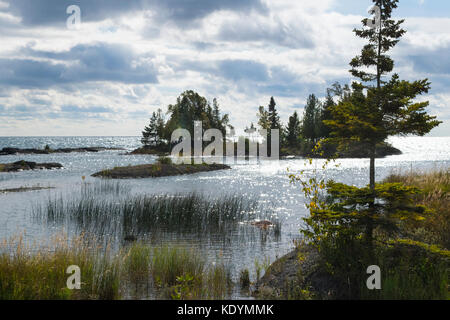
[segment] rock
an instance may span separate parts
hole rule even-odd
[[[91,175],[94,177],[102,177],[116,179],[139,178],[159,177],[180,175],[187,174],[191,174],[201,172],[213,171],[226,169],[230,169],[229,166],[221,164],[193,164],[195,165],[187,164],[165,164],[157,163],[155,164],[150,164],[122,167],[118,167],[108,170],[104,170]]]
[[[96,152],[108,150],[123,150],[125,149],[119,148],[94,147],[69,148],[49,149],[40,150],[42,149],[25,149],[13,148],[7,147],[0,150],[0,155],[4,155],[27,154],[41,154],[60,153],[83,152]]]
[[[251,222],[251,226],[252,225],[265,230],[266,229],[274,225],[273,223],[267,220],[264,220],[260,221],[255,221]]]
[[[283,256],[270,265],[263,277],[256,283],[256,289],[252,294],[259,298],[279,299],[298,298],[290,296],[299,289],[306,290],[315,298],[324,299],[330,299],[336,297],[337,286],[331,276],[326,272],[321,269],[320,257],[318,251],[313,246],[304,245]]]
[[[16,172],[24,170],[46,169],[52,169],[56,168],[59,169],[63,167],[61,164],[57,163],[44,163],[28,162],[23,160],[12,163],[10,163],[0,164],[0,172]]]
[[[169,155],[171,151],[166,148],[160,149],[153,147],[140,147],[130,152],[125,154],[138,155],[156,155],[160,156]]]

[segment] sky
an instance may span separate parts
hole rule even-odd
[[[327,88],[337,81],[345,85],[353,80],[348,70],[350,60],[359,53],[365,42],[354,36],[352,31],[368,13],[372,0],[127,0],[0,0],[0,136],[5,136],[140,135],[152,112],[160,108],[164,110],[185,90],[194,90],[211,101],[217,97],[222,111],[229,114],[231,124],[239,129],[257,122],[256,113],[260,105],[267,106],[272,95],[284,123],[295,110],[301,115],[309,93],[323,98]],[[432,131],[431,136],[450,136],[450,16],[450,0],[401,0],[393,17],[406,19],[404,27],[408,32],[391,54],[396,63],[394,71],[406,80],[429,79],[433,85],[429,94],[419,99],[430,101],[429,112],[445,123]],[[81,21],[78,29],[68,28],[66,22],[71,15],[66,12],[69,5],[78,5],[81,12]]]

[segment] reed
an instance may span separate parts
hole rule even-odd
[[[416,201],[421,204],[433,209],[434,213],[430,215],[427,219],[422,222],[416,222],[405,224],[404,228],[410,238],[430,244],[437,244],[446,249],[450,249],[450,169],[436,169],[429,172],[422,172],[394,173],[385,179],[388,182],[401,182],[407,185],[415,186],[422,190],[421,194],[416,195]]]
[[[30,246],[23,241],[23,236],[13,238],[5,240],[0,244],[0,300],[18,299],[23,300],[58,299],[116,299],[119,295],[119,285],[118,260],[113,256],[108,248],[95,247],[94,251],[81,236],[71,240],[60,236],[53,238],[49,246],[41,247]],[[67,276],[66,271],[69,265],[78,265],[82,271],[82,290],[71,290],[66,287]]]
[[[177,282],[177,277],[182,277],[188,275],[198,279],[202,278],[206,262],[203,256],[198,251],[177,247],[161,246],[163,247],[155,248],[153,252],[152,269],[152,277],[158,287],[165,287],[175,285]]]
[[[211,232],[220,233],[226,233],[230,228],[235,227],[237,223],[252,219],[255,215],[258,204],[256,200],[234,195],[224,196],[218,199],[208,198],[194,193],[186,195],[142,196],[134,196],[125,198],[84,196],[77,198],[66,199],[62,197],[49,198],[45,204],[33,207],[33,217],[53,223],[73,222],[81,230],[91,232],[100,235],[118,233],[125,235],[142,235],[154,231],[185,232],[203,234]]]
[[[55,237],[48,245],[26,245],[22,237],[16,237],[5,240],[0,244],[0,300],[27,300],[94,299],[105,299],[112,300],[122,298],[139,285],[147,288],[147,291],[141,291],[133,298],[144,299],[148,298],[179,299],[222,299],[230,296],[232,284],[230,269],[222,265],[207,265],[205,257],[198,250],[177,246],[171,247],[167,246],[153,247],[143,243],[135,243],[128,247],[123,248],[115,253],[108,247],[99,246],[96,239],[83,236],[72,239],[62,236]],[[74,264],[81,269],[81,290],[71,290],[67,288],[67,267]]]

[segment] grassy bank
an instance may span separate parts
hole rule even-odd
[[[178,299],[220,299],[229,297],[232,283],[228,269],[222,265],[208,265],[205,259],[198,251],[181,247],[152,247],[142,243],[135,243],[114,253],[107,247],[99,246],[94,240],[81,237],[70,240],[65,237],[54,238],[47,246],[28,246],[20,236],[3,241],[0,245],[0,300],[15,299],[35,300],[40,299],[110,299],[133,298]],[[66,283],[69,276],[66,271],[70,265],[80,266],[81,276],[81,289],[68,289]]]
[[[430,210],[420,219],[401,219],[391,228],[383,228],[383,224],[374,229],[374,239],[369,245],[364,239],[364,230],[354,226],[345,228],[338,224],[319,221],[309,230],[314,237],[300,242],[296,250],[273,264],[259,284],[258,295],[264,298],[299,299],[311,298],[320,299],[450,299],[449,273],[450,269],[450,252],[448,248],[449,225],[450,221],[449,210],[449,171],[446,169],[423,173],[391,174],[385,182],[400,182],[408,186],[415,186],[420,190],[409,193],[413,203],[427,206]],[[381,290],[369,290],[366,285],[368,277],[367,268],[372,265],[380,266]],[[317,210],[314,214],[329,217],[338,213]],[[387,204],[404,205],[403,199],[393,199]],[[346,204],[354,215],[358,214],[357,207]],[[327,226],[326,232],[320,231]],[[359,200],[364,203],[364,199]]]
[[[416,202],[431,208],[433,212],[426,220],[413,223],[406,223],[403,227],[406,236],[412,239],[430,244],[436,244],[450,251],[450,170],[446,169],[442,169],[424,173],[416,172],[410,172],[402,174],[392,174],[385,180],[388,182],[400,182],[412,186],[417,187],[423,191],[415,196]]]

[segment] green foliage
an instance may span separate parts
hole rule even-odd
[[[289,117],[289,121],[287,126],[286,131],[285,137],[287,146],[292,147],[296,147],[300,145],[301,128],[300,121],[297,112],[294,112],[292,116]]]
[[[428,300],[435,299],[450,299],[450,293],[448,286],[450,259],[450,252],[431,245],[405,239],[387,241],[383,246],[379,246],[377,253],[378,264],[382,271],[382,290],[375,290],[369,291],[364,286],[361,290],[361,297],[365,299],[424,299]]]
[[[178,283],[177,278],[187,276],[197,278],[203,273],[205,266],[205,259],[196,251],[178,247],[172,247],[164,246],[159,248],[155,248],[153,253],[152,270],[152,275],[155,282],[158,286],[166,286],[175,285]]]
[[[239,279],[240,281],[240,285],[242,289],[248,289],[250,286],[250,280],[249,271],[248,269],[244,269],[240,271]]]
[[[22,237],[5,240],[0,246],[0,300],[21,300],[86,299],[115,299],[119,297],[119,260],[111,254],[109,248],[98,247],[94,252],[82,237],[69,240],[65,237],[55,237],[47,248],[43,247],[38,248],[32,247],[23,242]],[[67,277],[66,270],[69,265],[76,265],[80,267],[82,284],[81,290],[69,290],[66,285]]]
[[[268,106],[268,119],[270,124],[270,128],[273,129],[281,129],[280,119],[278,115],[278,113],[276,109],[276,103],[273,97],[271,97],[270,102]]]
[[[318,141],[319,135],[319,128],[321,125],[320,113],[321,111],[321,103],[313,93],[308,98],[307,102],[303,116],[302,123],[302,136],[310,141],[314,144]]]
[[[229,123],[229,115],[221,115],[219,105],[217,99],[213,99],[212,105],[203,97],[191,90],[182,93],[177,99],[176,104],[169,105],[167,110],[168,118],[166,122],[161,109],[153,113],[148,126],[143,129],[141,142],[144,146],[155,147],[166,151],[166,147],[170,144],[171,135],[174,130],[181,128],[189,130],[192,140],[194,136],[194,121],[202,121],[203,131],[213,128],[221,131],[225,137],[227,127],[232,127]]]
[[[145,127],[142,133],[142,137],[141,142],[144,146],[158,146],[162,144],[162,140],[164,136],[165,125],[164,120],[161,109],[158,109],[157,112],[153,112],[148,126]]]
[[[223,115],[220,114],[219,105],[216,99],[213,100],[213,106],[203,97],[193,91],[189,90],[182,93],[177,99],[177,103],[173,105],[168,105],[168,110],[169,118],[166,124],[166,137],[168,141],[173,131],[179,128],[183,128],[189,130],[192,140],[194,136],[194,121],[202,121],[202,127],[204,131],[213,128],[220,130],[225,137],[227,127],[230,127],[229,122],[229,118],[227,114]]]
[[[123,264],[122,268],[123,272],[132,283],[137,283],[143,281],[148,281],[150,275],[151,263],[151,256],[152,252],[151,248],[144,244],[140,242],[134,242],[125,252],[123,260]]]
[[[399,182],[388,182],[377,184],[373,190],[369,186],[360,188],[326,180],[324,176],[320,177],[315,169],[312,177],[306,178],[304,171],[299,175],[291,175],[291,182],[300,182],[307,201],[306,205],[311,215],[303,219],[307,227],[301,231],[307,240],[319,250],[321,261],[319,268],[333,277],[334,298],[425,299],[444,299],[448,297],[448,265],[450,253],[436,246],[402,238],[410,232],[411,225],[424,222],[432,218],[435,213],[417,200],[424,192],[415,186],[407,186]],[[365,286],[367,275],[365,271],[368,266],[373,264],[381,266],[383,289],[378,293],[369,292]],[[321,169],[325,169],[331,160],[326,160]],[[314,160],[310,159],[310,166]]]
[[[257,115],[258,117],[258,124],[263,130],[267,130],[267,153],[269,157],[272,154],[271,149],[272,137],[271,130],[279,129],[280,141],[284,140],[283,134],[283,130],[278,113],[276,109],[276,103],[273,97],[271,97],[267,110],[262,106],[259,107],[259,111]]]
[[[152,247],[141,242],[136,242],[132,246],[123,248],[114,254],[109,247],[100,247],[96,239],[81,237],[69,240],[65,237],[55,237],[49,246],[38,247],[25,245],[22,237],[4,240],[0,245],[0,300],[26,300],[83,299],[104,299],[111,300],[123,298],[140,284],[148,289],[134,298],[163,297],[177,299],[221,299],[229,297],[232,284],[229,268],[222,265],[207,266],[204,257],[196,250],[179,247]],[[81,289],[69,290],[66,285],[67,277],[66,270],[69,265],[78,265],[81,271]]]
[[[414,186],[421,189],[422,192],[414,196],[416,202],[427,206],[433,209],[433,213],[428,219],[421,221],[410,221],[404,224],[403,228],[407,237],[419,241],[433,244],[437,244],[444,248],[450,248],[450,173],[449,169],[441,169],[423,173],[415,171],[401,174],[392,174],[384,180],[387,182],[400,182],[406,185]]]
[[[269,112],[265,110],[264,106],[260,106],[258,110],[257,116],[258,118],[258,124],[261,128],[262,129],[266,129],[266,130],[270,129],[271,124],[269,118]]]
[[[155,161],[160,164],[171,165],[173,163],[171,158],[169,157],[163,156],[161,156]]]
[[[375,186],[375,167],[376,145],[383,142],[391,135],[424,135],[441,123],[433,116],[429,116],[424,109],[428,106],[428,102],[413,102],[417,97],[428,92],[430,85],[427,79],[411,82],[400,80],[398,75],[394,74],[389,81],[383,80],[385,76],[393,70],[394,62],[386,53],[398,43],[405,32],[401,27],[403,20],[397,21],[391,19],[392,10],[397,8],[398,0],[374,0],[374,3],[381,9],[381,25],[378,29],[366,28],[368,24],[368,19],[362,20],[363,28],[359,30],[354,29],[355,35],[369,41],[363,48],[360,55],[356,57],[350,62],[352,75],[360,79],[360,83],[354,81],[350,93],[342,97],[338,104],[330,107],[332,120],[324,120],[324,124],[330,128],[333,139],[339,143],[344,145],[352,141],[358,141],[367,144],[370,154],[369,188],[371,192],[366,194],[368,209],[364,214],[366,218],[366,240],[370,243],[373,236],[375,217],[379,216],[377,211],[379,207],[376,202],[376,197],[380,195]],[[392,197],[401,196],[396,190],[391,189],[387,192],[392,192]],[[403,190],[406,195],[409,190]]]

